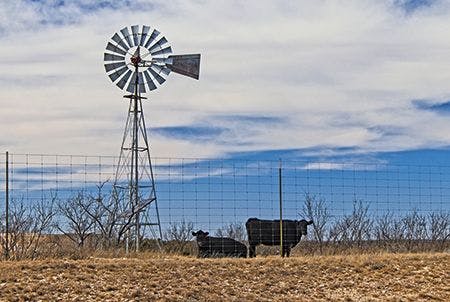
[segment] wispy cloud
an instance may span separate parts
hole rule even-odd
[[[198,126],[183,126],[161,127],[156,127],[149,130],[154,134],[181,140],[204,141],[208,141],[217,139],[217,137],[224,133],[226,129],[216,127]]]
[[[418,10],[430,7],[432,5],[438,1],[435,0],[395,0],[395,4],[399,6],[404,9],[407,13],[411,13]]]
[[[412,102],[415,107],[419,109],[432,111],[443,114],[447,114],[450,113],[450,101],[438,102],[429,101],[425,100],[415,100]]]
[[[350,161],[345,163],[335,162],[316,162],[308,163],[300,167],[300,169],[309,170],[317,170],[321,171],[334,170],[338,170],[361,171],[373,171],[381,169],[385,167],[387,162],[378,160],[374,162],[368,163],[360,162],[362,163],[354,162]]]
[[[155,7],[150,2],[137,0],[133,1],[127,0],[78,0],[74,1],[54,0],[17,0],[13,1],[4,1],[0,4],[1,8],[0,31],[7,35],[12,34],[11,30],[30,30],[43,29],[50,27],[57,27],[69,25],[78,24],[100,12],[121,10],[124,11],[138,10],[142,12],[151,10]]]

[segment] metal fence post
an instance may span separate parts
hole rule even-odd
[[[281,257],[284,257],[283,248],[283,225],[282,206],[282,162],[280,158],[279,163],[278,175],[279,177],[279,204],[280,224],[280,253]]]
[[[5,165],[6,163],[5,172],[6,173],[5,180],[6,183],[5,188],[5,228],[6,226],[5,235],[5,257],[7,261],[9,258],[9,153],[10,152],[6,151],[6,158]]]

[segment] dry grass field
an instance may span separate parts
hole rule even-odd
[[[55,300],[68,301],[217,301],[301,301],[332,300],[359,301],[416,301],[423,300],[450,301],[450,254],[435,254],[388,254],[368,255],[295,257],[283,259],[271,256],[252,259],[199,259],[190,257],[159,255],[142,255],[138,258],[92,258],[81,260],[65,260],[61,259],[28,261],[0,262],[0,301],[51,301]]]

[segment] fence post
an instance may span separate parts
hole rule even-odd
[[[6,163],[5,172],[6,173],[5,180],[6,183],[5,188],[5,228],[6,226],[5,235],[5,257],[7,261],[9,258],[9,153],[10,152],[6,151],[6,158],[5,165]]]
[[[283,224],[282,205],[282,162],[280,158],[279,163],[278,175],[279,177],[279,204],[280,224],[280,253],[281,257],[284,257],[283,248]]]

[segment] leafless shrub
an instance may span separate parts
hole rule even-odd
[[[439,248],[443,248],[445,244],[450,238],[450,213],[445,213],[433,212],[428,215],[429,231],[428,239],[434,243],[439,245]]]
[[[374,231],[374,237],[380,247],[386,249],[390,251],[400,251],[403,244],[404,234],[404,228],[402,220],[396,217],[391,213],[387,213],[380,217],[375,220]]]
[[[65,235],[71,240],[80,248],[84,247],[86,239],[90,236],[93,231],[93,228],[96,222],[94,218],[88,213],[87,209],[91,209],[93,201],[92,198],[87,197],[80,191],[76,196],[68,200],[60,201],[58,204],[58,208],[60,215],[68,221],[64,228],[61,223],[57,224],[57,229]]]
[[[122,230],[120,233],[120,226],[119,226],[122,201],[121,197],[117,194],[106,195],[102,191],[103,183],[98,188],[98,194],[95,196],[89,196],[90,202],[80,204],[84,211],[91,217],[101,234],[102,240],[101,244],[103,248],[108,248],[117,246],[125,233],[126,232],[125,225],[122,225]],[[129,226],[131,224],[131,220],[128,223]]]
[[[141,212],[152,202],[141,198],[142,202],[138,205],[132,204],[126,199],[123,191],[113,189],[110,194],[106,194],[101,190],[106,183],[106,181],[98,186],[98,193],[95,195],[89,196],[90,202],[79,204],[95,222],[95,228],[101,233],[101,244],[103,248],[113,248],[120,247],[122,242],[133,225],[136,217]]]
[[[183,220],[178,223],[171,223],[166,231],[164,232],[163,237],[165,241],[164,249],[168,252],[173,252],[187,254],[191,254],[191,249],[187,247],[192,247],[191,237],[192,239],[192,231],[194,230],[194,226],[192,222],[187,222]]]
[[[52,222],[55,215],[54,204],[56,197],[53,196],[49,202],[40,201],[34,202],[35,203],[27,207],[22,201],[12,200],[10,204],[9,217],[9,240],[8,240],[10,259],[14,259],[37,258],[40,253],[45,253],[44,249],[40,247],[44,234],[52,232]],[[6,242],[3,238],[2,243],[2,248],[6,249]]]
[[[402,220],[397,218],[391,213],[387,213],[377,219],[376,219],[374,228],[375,238],[382,241],[395,241],[402,240],[404,235],[403,228]]]
[[[244,224],[234,222],[236,223],[231,223],[216,230],[215,236],[222,237],[226,237],[234,239],[241,242],[245,242],[247,239],[247,234],[246,229]]]
[[[319,244],[320,253],[323,254],[323,247],[326,234],[326,228],[330,218],[331,217],[325,201],[323,198],[319,198],[314,195],[307,193],[305,197],[302,213],[307,219],[313,221],[313,232],[314,238]]]
[[[353,247],[362,248],[364,242],[370,240],[371,236],[371,231],[373,226],[373,222],[368,213],[369,206],[364,204],[364,202],[360,200],[355,200],[353,203],[353,209],[351,214],[343,217],[335,222],[330,229],[330,240],[334,243],[340,243],[344,247]]]
[[[419,245],[421,248],[427,236],[426,217],[423,215],[418,213],[417,210],[413,210],[413,211],[402,218],[403,227],[404,235],[403,233],[406,249],[409,251],[414,251],[419,249]]]

